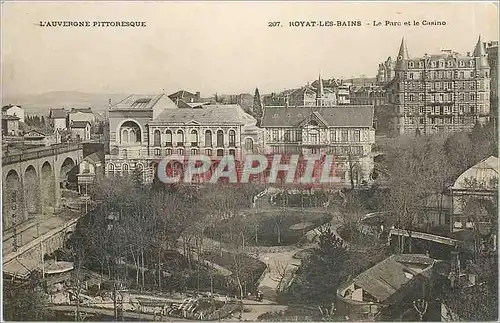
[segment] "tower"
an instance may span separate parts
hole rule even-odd
[[[318,87],[316,93],[316,105],[319,106],[323,106],[324,96],[324,90],[321,74],[319,74],[318,81]]]
[[[396,115],[395,122],[397,125],[397,131],[400,134],[404,134],[405,121],[406,115],[405,88],[406,76],[408,65],[408,61],[409,57],[404,37],[403,36],[400,46],[396,60],[395,66],[396,90],[395,96],[396,110],[394,111]]]

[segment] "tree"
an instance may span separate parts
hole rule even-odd
[[[48,320],[48,313],[47,309],[48,303],[48,296],[43,292],[42,285],[42,278],[40,272],[33,272],[27,282],[23,283],[16,283],[8,280],[4,280],[3,293],[3,319],[7,321],[44,321]]]
[[[423,210],[426,206],[428,197],[437,192],[442,194],[444,185],[449,177],[447,170],[447,163],[444,152],[443,145],[440,138],[429,136],[415,137],[413,141],[400,141],[387,152],[387,168],[389,171],[388,185],[390,188],[390,192],[387,196],[386,206],[388,211],[396,217],[398,227],[407,231],[409,235],[407,248],[410,253],[412,246],[411,241],[412,239],[411,234],[422,221]],[[402,237],[399,245],[400,251],[404,251],[404,240]]]
[[[254,97],[254,101],[252,109],[253,116],[257,119],[257,126],[260,126],[263,114],[263,109],[262,102],[258,88],[256,88],[255,91]]]

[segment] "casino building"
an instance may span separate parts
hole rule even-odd
[[[375,131],[373,127],[373,120],[374,108],[370,104],[360,106],[346,106],[326,107],[322,106],[308,107],[275,107],[265,110],[261,125],[265,130],[264,140],[267,153],[276,154],[333,155],[334,157],[336,175],[343,178],[346,185],[357,185],[370,180],[374,166],[373,162],[372,147],[375,142]]]
[[[243,111],[239,105],[218,105],[195,103],[176,105],[165,93],[156,95],[132,95],[109,107],[109,131],[110,151],[105,157],[106,175],[126,174],[136,171],[142,173],[144,182],[151,182],[157,166],[164,156],[175,154],[184,156],[204,154],[215,160],[225,155],[234,155],[237,159],[251,153],[261,153],[263,149],[262,130],[256,126],[256,120],[251,116]]]

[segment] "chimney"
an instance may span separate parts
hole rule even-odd
[[[196,92],[196,101],[200,101],[201,99],[201,94],[198,90],[198,92]]]

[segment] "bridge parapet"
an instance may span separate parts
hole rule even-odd
[[[2,165],[7,165],[11,164],[30,160],[44,157],[58,155],[64,153],[83,149],[83,143],[70,143],[68,144],[60,144],[54,145],[38,148],[26,149],[22,151],[11,153],[13,152],[5,152],[2,157]]]

